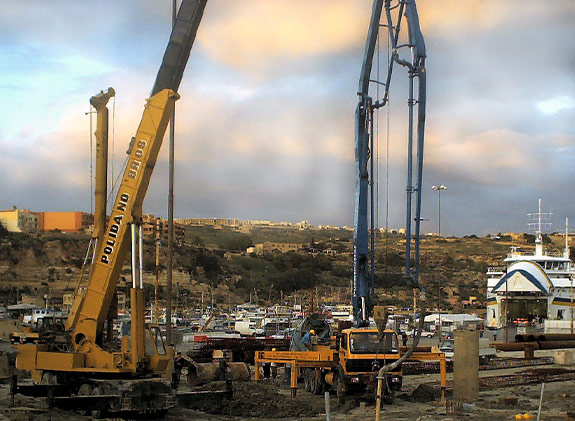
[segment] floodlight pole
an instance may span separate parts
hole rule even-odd
[[[441,192],[442,190],[446,190],[448,188],[444,185],[441,185],[437,186],[433,185],[435,186],[432,186],[432,189],[438,192],[438,236],[441,237]]]

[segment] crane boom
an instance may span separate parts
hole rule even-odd
[[[373,280],[368,267],[369,240],[368,235],[368,200],[369,174],[368,165],[370,156],[369,143],[370,134],[368,125],[372,108],[371,99],[369,95],[369,84],[375,48],[378,36],[379,25],[383,4],[383,0],[374,0],[360,77],[358,94],[360,98],[355,113],[355,162],[356,184],[354,222],[354,271],[352,301],[355,321],[358,326],[365,326],[373,306],[372,287]]]
[[[360,74],[358,91],[359,99],[355,114],[355,168],[356,180],[354,226],[354,272],[352,298],[355,325],[359,327],[369,325],[369,317],[373,309],[375,277],[374,270],[374,207],[373,152],[373,111],[388,104],[391,77],[394,63],[407,67],[410,79],[408,145],[408,174],[406,224],[406,276],[417,285],[419,257],[419,245],[421,210],[421,194],[425,117],[425,92],[426,88],[425,67],[425,46],[419,23],[415,0],[403,0],[393,7],[390,0],[374,0],[366,42],[364,57]],[[384,7],[393,55],[388,67],[383,98],[374,102],[369,93],[370,79],[382,12]],[[417,103],[417,185],[412,187],[413,125],[413,108]],[[411,246],[411,233],[412,209],[411,196],[412,192],[417,192],[415,210],[415,250],[412,269]],[[409,44],[402,46],[398,45],[402,17],[407,19]],[[411,50],[411,61],[399,59],[398,49],[408,46]],[[417,99],[414,98],[414,78],[418,79]],[[398,8],[396,23],[394,23],[391,10]],[[371,220],[371,254],[369,242],[369,224]],[[368,214],[368,205],[371,205],[371,218]],[[371,257],[371,272],[369,266]]]
[[[128,248],[129,226],[138,221],[141,216],[141,209],[171,113],[178,96],[176,92],[179,86],[185,66],[191,50],[207,0],[184,0],[181,5],[152,91],[152,95],[147,101],[143,115],[131,147],[130,154],[105,232],[103,242],[97,253],[90,275],[86,293],[76,298],[66,326],[72,333],[72,341],[75,347],[87,340],[93,343],[98,343]]]

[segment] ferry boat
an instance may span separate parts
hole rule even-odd
[[[549,253],[544,251],[540,224],[535,236],[535,253],[524,253],[519,251],[518,247],[512,247],[511,252],[504,260],[505,267],[488,269],[487,294],[487,329],[512,328],[518,334],[537,332],[552,333],[572,333],[574,321],[575,301],[574,285],[575,267],[570,259],[568,241],[568,229],[565,234],[565,248],[563,253]]]

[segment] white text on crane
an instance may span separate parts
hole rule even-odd
[[[141,161],[136,159],[132,159],[129,165],[128,173],[128,177],[132,179],[136,179],[139,170],[141,166]],[[144,155],[146,146],[147,146],[147,142],[143,140],[139,140],[136,145],[136,149],[134,153],[135,158],[142,159]]]
[[[104,244],[103,253],[101,259],[101,263],[108,264],[110,263],[110,255],[113,253],[117,240],[116,240],[120,231],[124,217],[123,213],[118,215],[112,216],[114,222],[111,226],[107,234],[108,238]],[[126,193],[121,193],[118,203],[115,210],[120,212],[125,213],[126,209],[130,196]]]

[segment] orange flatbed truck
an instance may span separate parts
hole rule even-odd
[[[326,391],[335,390],[340,401],[344,401],[347,394],[358,392],[375,392],[377,385],[377,373],[382,366],[393,362],[401,357],[396,331],[384,330],[381,342],[378,329],[358,328],[343,329],[340,334],[331,337],[329,345],[312,345],[309,351],[258,351],[255,356],[255,381],[261,380],[260,367],[264,364],[273,363],[283,365],[290,368],[291,397],[297,396],[298,380],[303,378],[306,390],[318,395]],[[396,370],[387,373],[383,398],[386,403],[393,403],[394,392],[399,391],[402,385],[402,370],[400,365]],[[410,361],[440,360],[441,383],[442,393],[445,389],[446,381],[446,372],[445,355],[441,353],[414,352],[410,357]]]

